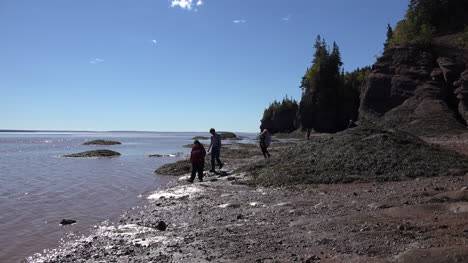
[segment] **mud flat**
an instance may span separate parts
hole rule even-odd
[[[31,262],[264,262],[461,262],[468,257],[468,174],[463,171],[442,176],[403,178],[399,181],[379,181],[360,183],[334,184],[307,184],[272,187],[252,186],[252,177],[238,167],[263,162],[258,149],[251,148],[251,152],[259,152],[256,156],[237,159],[225,156],[226,167],[222,175],[208,174],[204,183],[186,183],[187,174],[179,177],[162,189],[147,196],[150,202],[147,206],[124,214],[118,222],[101,224],[90,236],[66,242],[58,249],[30,258]],[[162,221],[168,226],[165,231],[158,230]],[[272,152],[281,153],[273,143]]]

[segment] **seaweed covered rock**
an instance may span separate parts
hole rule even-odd
[[[172,176],[178,176],[183,175],[190,172],[191,170],[191,164],[189,160],[181,160],[174,163],[171,163],[163,165],[159,168],[154,171],[154,173],[161,175]]]
[[[254,184],[269,186],[278,186],[296,184],[325,183],[343,183],[355,181],[385,181],[398,180],[409,177],[428,176],[434,176],[450,174],[450,169],[461,169],[468,172],[468,158],[464,155],[429,144],[415,136],[400,131],[361,127],[347,130],[330,136],[326,136],[285,148],[270,159],[264,160],[246,166],[240,169],[252,175]]]
[[[121,142],[115,141],[104,140],[98,139],[100,140],[94,140],[83,143],[83,145],[116,145],[121,144]]]
[[[119,153],[114,151],[103,149],[101,150],[86,151],[84,152],[66,155],[63,155],[63,157],[110,157],[122,155]]]

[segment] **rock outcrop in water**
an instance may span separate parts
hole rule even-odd
[[[222,132],[220,133],[221,139],[225,140],[226,139],[236,139],[237,137],[237,135],[235,133],[231,132]]]
[[[101,150],[97,150],[89,151],[78,153],[66,155],[63,155],[63,157],[105,157],[110,157],[122,155],[120,153],[110,150],[103,149]]]
[[[89,141],[82,144],[85,145],[117,145],[122,143],[117,141],[101,140],[91,140],[93,141]]]
[[[378,126],[386,128],[395,128],[419,135],[430,135],[455,132],[465,130],[468,119],[468,70],[467,66],[468,58],[467,51],[453,46],[454,36],[445,36],[436,39],[430,48],[405,45],[395,45],[389,47],[373,66],[361,95],[361,101],[359,113],[360,122],[375,122]]]

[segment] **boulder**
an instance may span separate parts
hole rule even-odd
[[[110,157],[122,155],[119,153],[114,151],[103,149],[99,150],[87,151],[84,152],[66,155],[63,155],[63,157]]]

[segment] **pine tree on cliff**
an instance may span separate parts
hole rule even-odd
[[[384,49],[386,49],[389,45],[393,35],[393,30],[389,23],[387,26],[386,40],[384,44]]]

